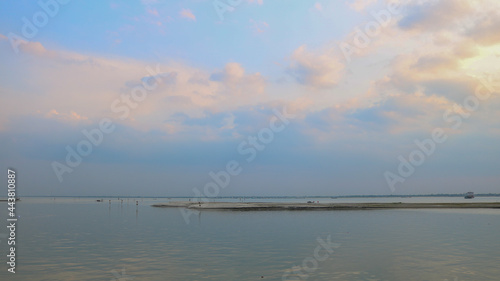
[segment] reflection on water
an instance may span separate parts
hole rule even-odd
[[[317,244],[317,238],[331,236],[331,241],[342,245],[325,260],[318,262],[317,270],[309,274],[307,280],[498,280],[500,256],[498,237],[500,230],[500,210],[493,209],[477,210],[407,210],[319,211],[309,212],[297,211],[247,212],[219,211],[203,211],[187,226],[178,209],[154,208],[148,205],[166,200],[116,198],[102,202],[86,198],[27,198],[18,203],[19,225],[17,232],[18,248],[17,272],[14,279],[4,266],[0,274],[1,280],[133,280],[183,280],[281,280],[286,270],[302,264],[303,260],[312,255]],[[0,216],[6,217],[6,203],[0,203]],[[2,238],[1,249],[5,254],[8,246]]]

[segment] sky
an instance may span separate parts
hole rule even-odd
[[[293,1],[288,0],[96,1],[61,0],[19,1],[0,1],[0,163],[3,170],[14,169],[17,174],[18,194],[29,196],[248,196],[359,195],[463,193],[498,193],[500,188],[500,3],[496,0],[383,0]],[[7,181],[4,171],[0,180]]]

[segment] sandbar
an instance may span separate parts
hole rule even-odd
[[[180,201],[173,201],[173,202],[153,204],[152,207],[182,207],[192,209],[232,210],[251,211],[280,210],[362,210],[385,209],[454,209],[473,208],[477,209],[492,208],[500,208],[500,202],[482,202],[460,203],[403,203],[399,202],[391,203],[304,203],[282,202],[204,202]]]

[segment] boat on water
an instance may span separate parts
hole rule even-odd
[[[464,198],[467,199],[473,199],[475,197],[473,192],[467,192]]]

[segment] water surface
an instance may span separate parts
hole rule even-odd
[[[287,280],[346,280],[498,280],[500,259],[500,209],[382,210],[336,211],[266,211],[252,212],[208,210],[192,217],[188,225],[177,208],[152,208],[149,204],[169,201],[165,199],[138,199],[139,205],[135,204],[136,199],[107,199],[101,204],[93,198],[24,198],[18,205],[19,224],[17,229],[18,251],[17,273],[12,277],[4,263],[0,276],[0,280],[282,280],[283,273],[295,266],[301,266],[305,259],[314,258],[318,238],[325,239],[329,236],[332,242],[340,244],[326,260],[318,262],[308,275],[301,267],[302,275]],[[6,240],[1,238],[0,246],[5,260],[7,251]],[[6,218],[7,203],[0,203],[0,216]],[[484,199],[494,203],[498,198]],[[413,198],[397,198],[396,202],[400,201]],[[356,200],[351,202],[381,202]],[[448,200],[463,200],[457,197]],[[423,203],[427,199],[417,198]]]

